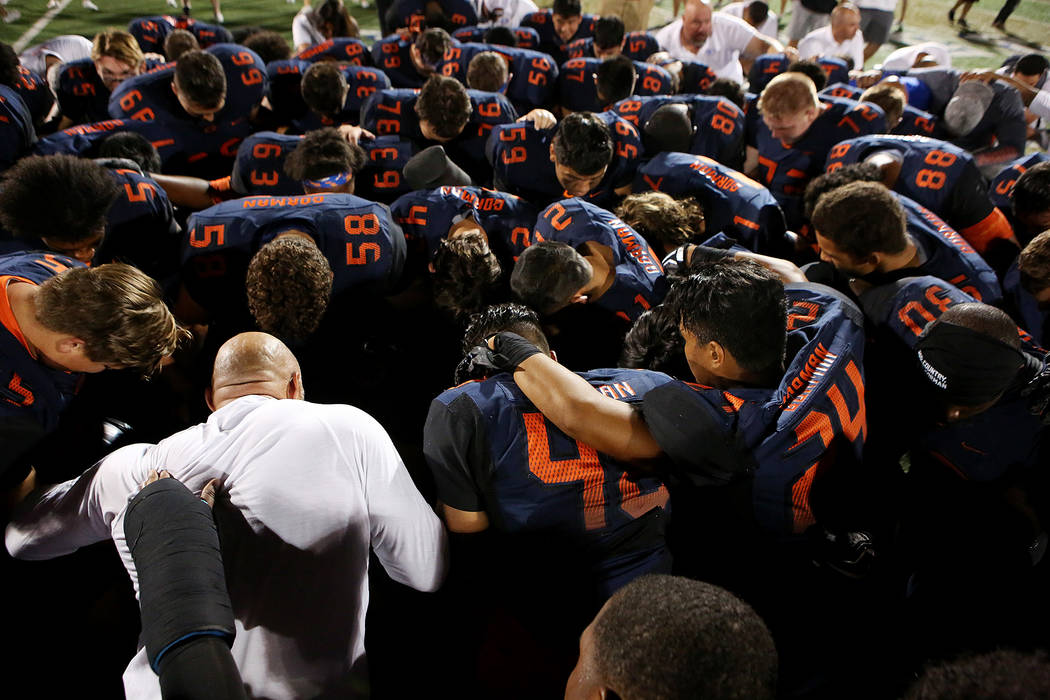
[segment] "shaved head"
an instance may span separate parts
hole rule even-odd
[[[278,398],[303,399],[304,395],[299,364],[292,352],[280,340],[268,334],[259,332],[246,332],[233,337],[221,346],[217,354],[214,364],[211,386],[206,393],[206,399],[210,408],[214,410],[237,398],[248,395],[263,395]]]

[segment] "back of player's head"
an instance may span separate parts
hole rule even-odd
[[[1013,72],[1024,76],[1039,77],[1050,67],[1050,62],[1044,55],[1037,53],[1033,53],[1022,56],[1014,65]]]
[[[812,60],[798,60],[791,63],[785,72],[794,72],[803,74],[810,78],[814,84],[815,90],[818,92],[826,86],[827,80],[826,74],[818,62]]]
[[[337,129],[329,127],[310,131],[301,140],[285,160],[284,171],[290,178],[300,181],[318,181],[335,176],[347,176],[347,179],[353,178],[366,164],[366,155],[360,146],[347,142]]]
[[[333,62],[321,61],[311,65],[303,75],[300,86],[302,97],[308,108],[322,115],[333,117],[339,115],[343,109],[348,87],[346,79],[341,69]]]
[[[92,161],[67,155],[30,156],[17,162],[4,173],[0,186],[0,223],[15,236],[21,238],[44,238],[71,244],[80,242],[103,229],[106,223],[106,214],[119,192],[117,184],[106,169]]]
[[[118,132],[104,139],[99,147],[98,154],[99,158],[123,158],[136,162],[144,173],[156,173],[161,171],[161,158],[156,148],[150,141],[140,134],[135,132]]]
[[[319,325],[327,307],[332,285],[332,270],[326,258],[312,241],[296,235],[278,237],[261,247],[250,262],[246,280],[246,289],[250,310],[260,329],[286,340],[302,340],[309,336]]]
[[[944,109],[942,122],[949,133],[955,136],[964,136],[971,133],[983,120],[995,96],[994,90],[988,85],[980,81],[962,82],[952,95],[947,105]]]
[[[452,40],[448,32],[441,28],[433,27],[424,31],[416,38],[415,45],[424,63],[430,66],[437,64],[443,57],[445,53],[452,45]]]
[[[549,346],[538,316],[532,309],[517,303],[502,303],[489,306],[472,315],[462,341],[462,349],[465,354],[476,346],[482,344],[491,336],[501,332],[513,332],[527,339],[545,353],[549,353]]]
[[[329,36],[334,38],[356,36],[358,32],[358,26],[356,21],[351,15],[341,0],[326,0],[315,10],[317,23],[322,27],[327,27],[329,31]]]
[[[217,107],[225,98],[227,85],[225,73],[219,59],[212,54],[199,50],[186,52],[176,61],[175,76],[179,91],[191,102],[203,108]]]
[[[568,305],[584,286],[590,282],[593,272],[589,263],[573,248],[565,243],[553,241],[543,241],[527,248],[519,257],[510,278],[510,285],[513,292],[520,301],[543,315],[551,314]]]
[[[684,354],[684,341],[678,330],[678,321],[673,311],[665,305],[659,305],[645,312],[635,321],[626,337],[618,365],[623,368],[644,369],[661,372],[691,382],[693,378]]]
[[[288,60],[292,54],[292,49],[287,40],[280,33],[269,30],[254,33],[242,42],[245,47],[255,51],[265,64],[278,60]]]
[[[662,575],[649,575],[636,579],[615,593],[591,623],[589,639],[581,640],[581,659],[574,676],[588,666],[599,684],[625,700],[647,698],[682,700],[698,698],[766,700],[774,698],[777,672],[777,655],[771,634],[758,614],[748,605],[721,587],[681,577]]]
[[[96,61],[107,56],[127,64],[134,69],[140,68],[144,60],[143,53],[136,39],[129,32],[113,29],[108,29],[95,35],[92,46],[91,58]]]
[[[177,61],[181,56],[190,51],[200,50],[200,45],[195,35],[188,31],[183,29],[173,29],[164,40],[163,51],[168,61]]]
[[[811,220],[816,231],[833,242],[837,247],[855,258],[865,258],[875,253],[895,254],[903,251],[907,244],[905,215],[902,207],[890,190],[880,183],[870,182],[854,182],[831,191],[821,196],[813,212]]]
[[[1027,169],[1016,181],[1011,196],[1014,213],[1019,217],[1023,218],[1040,215],[1050,211],[1050,162],[1044,162]]]
[[[692,149],[695,129],[689,107],[681,103],[672,103],[659,106],[642,128],[643,145],[648,156],[663,152],[674,152],[689,153]]]
[[[87,359],[114,367],[138,368],[148,374],[158,369],[162,359],[171,354],[188,335],[177,323],[165,304],[161,289],[153,279],[130,265],[112,263],[90,268],[73,268],[41,283],[35,301],[35,316],[37,321],[50,330],[84,340]]]
[[[702,229],[704,217],[702,208],[696,200],[689,198],[678,201],[663,192],[646,192],[631,195],[624,199],[616,211],[617,216],[636,231],[651,245],[660,250],[668,251],[686,243]]]
[[[498,260],[492,251],[484,233],[476,229],[471,229],[440,241],[432,263],[434,267],[433,288],[435,303],[458,316],[468,314],[480,308],[488,294],[499,280],[502,270]]]
[[[819,102],[815,85],[811,79],[804,74],[796,72],[785,72],[773,78],[762,91],[758,104],[760,111],[764,114],[775,116],[791,115],[798,114],[808,109],[819,109]]]
[[[1036,294],[1050,287],[1050,230],[1041,233],[1033,238],[1020,253],[1018,263],[1021,284],[1025,290],[1032,294]]]
[[[588,112],[576,112],[567,116],[559,122],[558,130],[553,140],[554,153],[557,163],[570,168],[580,175],[592,175],[609,165],[613,155],[613,143],[609,128],[603,120]]]
[[[912,685],[904,696],[904,700],[964,700],[968,698],[994,698],[998,700],[1027,700],[1050,697],[1050,658],[1045,650],[1023,652],[1007,649],[1000,649],[987,653],[963,656],[953,660],[927,666],[917,681]]]
[[[509,72],[506,59],[500,54],[490,51],[485,51],[477,54],[471,59],[467,69],[466,82],[468,88],[490,92],[500,92],[509,79]]]
[[[600,101],[605,104],[610,104],[626,98],[633,94],[637,75],[635,71],[633,61],[623,54],[619,54],[600,63],[596,71],[596,79],[597,93]]]
[[[853,182],[882,182],[882,173],[878,166],[868,162],[861,162],[842,167],[814,178],[806,187],[803,199],[803,211],[806,219],[811,219],[814,210],[821,197],[828,192]]]
[[[20,76],[19,70],[20,60],[18,56],[10,45],[0,41],[0,84],[5,85],[10,87],[14,87]]]
[[[727,78],[719,78],[712,82],[710,86],[705,93],[710,96],[720,96],[727,99],[739,108],[743,110],[746,103],[746,95],[740,83],[734,80]]]
[[[723,346],[743,369],[754,374],[765,374],[780,368],[784,360],[786,331],[786,300],[783,283],[774,273],[752,261],[729,258],[701,266],[690,276],[674,286],[665,301],[674,311],[678,321],[685,329],[694,334],[701,345],[714,341]]]
[[[499,45],[511,47],[517,47],[519,44],[519,40],[516,34],[511,28],[502,26],[494,26],[485,31],[483,38],[483,43],[494,45]]]
[[[620,47],[624,40],[626,31],[624,23],[620,17],[613,15],[603,16],[596,20],[594,31],[594,46],[599,49],[611,49]]]
[[[769,13],[769,5],[761,0],[754,0],[746,6],[744,10],[746,21],[753,26],[760,26],[767,20]]]
[[[860,102],[869,102],[875,104],[881,108],[885,114],[887,126],[899,124],[905,107],[907,103],[907,92],[903,85],[896,81],[884,81],[871,86],[860,95]]]
[[[440,75],[431,75],[423,86],[415,104],[415,110],[419,120],[427,122],[434,133],[441,139],[452,139],[460,134],[469,120],[473,109],[469,96],[464,85],[454,78]]]
[[[582,5],[580,0],[554,0],[552,7],[552,14],[567,18],[577,17],[582,15]]]

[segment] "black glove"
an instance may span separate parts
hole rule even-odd
[[[1048,364],[1022,389],[1021,396],[1027,400],[1030,413],[1040,417],[1043,425],[1050,425],[1050,364]]]
[[[471,349],[456,369],[456,383],[465,381],[503,372],[513,372],[525,360],[534,355],[543,353],[533,343],[514,333],[502,331],[493,337],[494,349],[490,349],[487,344],[478,345]]]

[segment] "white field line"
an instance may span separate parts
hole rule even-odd
[[[71,0],[61,0],[58,6],[49,10],[28,29],[12,46],[15,54],[20,54],[32,41],[50,22],[57,15],[70,4]]]

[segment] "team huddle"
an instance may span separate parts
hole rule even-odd
[[[686,0],[681,18],[648,34],[644,19],[583,14],[579,2],[395,1],[382,18],[390,33],[367,47],[339,0],[297,14],[295,51],[281,35],[159,15],[21,55],[0,44],[0,471],[8,553],[19,559],[48,559],[112,537],[140,597],[143,637],[122,679],[127,697],[368,697],[371,682],[364,665],[372,551],[390,579],[430,595],[383,633],[368,628],[373,695],[394,697],[435,684],[465,697],[887,697],[902,693],[926,661],[1001,647],[1045,648],[1042,595],[1048,517],[1043,424],[1050,416],[1050,157],[1025,148],[1042,134],[1032,112],[1050,65],[1041,54],[1016,56],[998,71],[958,71],[933,47],[906,47],[866,72],[878,26],[851,3],[796,2],[786,45],[765,2],[742,2],[715,12],[704,0]],[[969,694],[988,696],[1001,676],[1045,674],[1046,655],[999,652]],[[914,698],[963,687],[961,676],[928,674]],[[377,649],[408,656],[422,678],[394,670]],[[890,629],[902,638],[888,651],[879,642]]]

